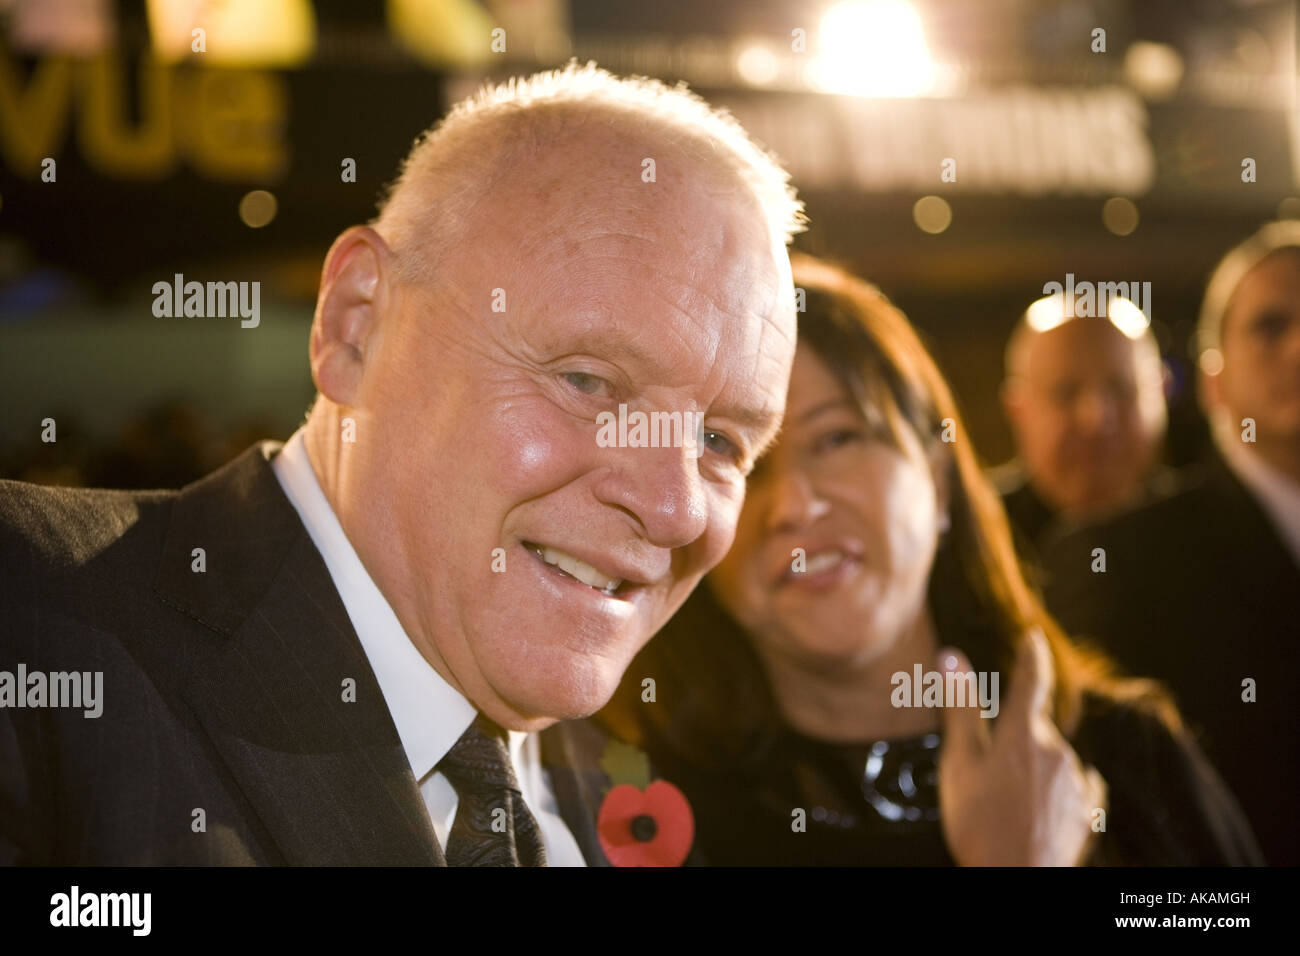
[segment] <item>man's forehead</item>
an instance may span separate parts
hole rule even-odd
[[[616,363],[625,373],[636,376],[641,383],[671,386],[696,386],[703,390],[764,397],[772,389],[783,394],[793,349],[793,336],[774,333],[771,320],[755,315],[725,315],[715,310],[691,314],[668,304],[642,299],[623,309],[610,309],[588,301],[575,307],[561,302],[550,303],[531,316],[520,318],[515,330],[534,348],[557,355],[587,354]]]
[[[519,251],[552,267],[579,271],[590,268],[600,269],[610,259],[646,263],[674,278],[693,283],[703,275],[708,283],[718,285],[735,273],[747,273],[766,280],[780,276],[780,261],[773,253],[766,226],[761,217],[747,215],[747,207],[732,201],[686,196],[672,197],[642,193],[639,202],[618,210],[602,204],[600,209],[571,210],[548,220],[545,227],[533,231]]]
[[[1084,317],[1074,319],[1048,331],[1031,335],[1028,345],[1028,354],[1031,367],[1046,371],[1078,370],[1084,372],[1095,368],[1099,361],[1110,361],[1114,364],[1126,364],[1137,351],[1137,342],[1115,327],[1108,319],[1101,317]]]
[[[469,300],[486,301],[479,285],[501,286],[507,305],[498,327],[508,336],[512,327],[538,349],[597,353],[638,365],[648,378],[667,384],[700,378],[700,369],[765,379],[779,376],[782,397],[795,334],[793,299],[787,254],[774,241],[755,199],[742,188],[723,195],[712,185],[703,189],[679,168],[651,183],[642,182],[638,163],[613,174],[604,155],[599,175],[573,192],[574,168],[584,164],[580,157],[563,169],[549,161],[541,177],[556,187],[539,193],[508,188],[490,201],[473,247],[458,250],[469,268],[447,270]],[[713,369],[725,356],[727,368]]]
[[[700,143],[693,147],[657,136],[611,141],[608,129],[549,148],[532,162],[517,164],[482,198],[481,213],[504,218],[520,239],[523,252],[569,242],[685,242],[697,250],[717,248],[745,234],[754,238],[772,232],[771,217],[749,183]]]
[[[1243,278],[1234,295],[1230,311],[1239,311],[1242,306],[1250,307],[1264,304],[1297,306],[1296,294],[1300,287],[1300,249],[1289,249],[1275,253],[1261,262]]]
[[[683,234],[677,226],[669,230],[677,235],[654,235],[643,225],[614,225],[576,230],[557,229],[518,263],[521,287],[532,287],[540,305],[562,310],[581,309],[608,317],[625,316],[679,327],[676,333],[692,340],[725,334],[751,338],[771,332],[786,340],[793,335],[794,317],[792,299],[782,296],[783,277],[780,260],[760,242],[740,243],[725,235]]]

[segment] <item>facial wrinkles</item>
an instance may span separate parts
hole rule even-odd
[[[567,340],[592,339],[588,367],[573,369],[601,376],[601,364],[613,365],[637,399],[660,404],[753,406],[755,392],[774,393],[777,384],[743,379],[749,367],[770,374],[778,358],[764,357],[773,316],[754,312],[771,303],[777,286],[771,263],[758,261],[764,245],[734,207],[687,201],[698,195],[690,183],[609,190],[636,214],[554,231],[551,223],[574,223],[563,193],[539,199],[516,185],[511,201],[495,190],[466,243],[433,270],[437,285],[400,287],[402,330],[382,350],[394,364],[373,385],[388,411],[391,435],[411,446],[406,474],[390,474],[385,484],[407,501],[394,509],[402,522],[405,609],[442,656],[454,681],[476,695],[486,686],[505,701],[513,694],[528,707],[542,706],[524,676],[541,668],[573,674],[574,696],[593,697],[601,666],[572,667],[564,652],[613,665],[624,661],[684,596],[729,539],[744,483],[695,478],[695,492],[667,503],[680,528],[685,508],[703,535],[671,551],[672,577],[658,576],[656,592],[616,641],[592,616],[559,633],[538,633],[511,664],[510,614],[473,599],[484,588],[482,569],[430,567],[430,549],[473,550],[503,532],[508,540],[553,533],[562,548],[565,533],[590,533],[593,546],[645,556],[644,545],[619,511],[590,493],[606,462],[634,463],[635,454],[598,452],[579,427],[555,427],[565,415],[598,405],[551,401]],[[601,324],[663,357],[658,368],[630,367],[599,349]],[[480,433],[497,446],[461,472],[442,448],[441,435],[451,442],[473,441]],[[512,581],[489,579],[492,594],[525,595]],[[445,521],[464,501],[475,509],[471,522]],[[429,489],[443,479],[457,492],[454,505]],[[505,290],[506,312],[492,312],[493,289]],[[589,194],[572,206],[591,209]],[[681,214],[664,216],[665,201]],[[423,390],[408,401],[400,390]],[[435,574],[447,587],[428,587]]]
[[[676,321],[628,328],[628,322],[620,323],[633,342],[642,343],[650,353],[662,356],[654,375],[655,385],[645,385],[643,393],[653,407],[710,412],[717,404],[779,408],[779,397],[783,392],[787,368],[772,368],[773,360],[765,349],[771,319],[765,316],[761,319],[719,312],[719,306],[702,290],[682,285],[678,297],[655,290],[650,301],[663,304]],[[667,394],[658,402],[654,390],[660,386],[681,391],[680,395]],[[771,370],[780,381],[756,388],[754,383],[766,382],[765,371]],[[736,362],[752,355],[747,374]],[[703,299],[704,305],[693,312],[689,298]],[[752,449],[762,436],[751,435],[748,443]],[[588,296],[598,300],[599,293],[592,291]],[[594,326],[601,320],[594,317],[589,325]],[[705,320],[721,316],[722,322]],[[788,343],[791,336],[785,335],[781,340]]]
[[[691,488],[674,497],[670,502],[662,504],[669,516],[676,516],[684,506],[691,517],[703,525],[710,514],[709,495],[717,496],[717,483],[698,476],[690,476]],[[670,408],[688,404],[696,404],[690,398],[697,390],[668,385],[649,385],[634,381],[635,394],[621,397],[626,397],[636,405],[651,408]],[[624,458],[616,463],[612,461],[604,465],[597,465],[598,472],[592,474],[595,480],[609,468],[627,467]],[[520,390],[525,401],[531,397],[528,386],[522,386]],[[699,467],[692,461],[685,461],[680,464],[683,469]],[[537,369],[535,374],[541,376],[553,374],[551,370]],[[531,376],[535,367],[530,360],[524,360],[523,364],[529,367]],[[657,454],[673,454],[671,450],[656,450]],[[580,480],[582,476],[575,469],[574,480]],[[597,460],[593,456],[592,465]]]

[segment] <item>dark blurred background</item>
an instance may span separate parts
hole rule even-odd
[[[842,261],[880,285],[922,329],[953,384],[985,461],[995,463],[1012,452],[997,400],[1004,340],[1019,314],[1052,280],[1150,281],[1153,320],[1170,372],[1169,462],[1189,462],[1207,440],[1195,403],[1187,348],[1207,272],[1222,252],[1267,219],[1300,216],[1300,115],[1296,114],[1296,5],[1275,0],[843,0],[392,0],[372,3],[337,0],[0,0],[0,477],[64,484],[173,488],[200,476],[260,437],[287,438],[312,399],[306,344],[321,262],[335,234],[367,218],[415,135],[483,81],[592,58],[608,70],[685,81],[716,105],[726,106],[791,169],[812,221],[797,247]],[[153,285],[182,273],[187,281],[260,281],[261,324],[243,329],[238,318],[155,318]],[[946,157],[957,159],[955,182],[940,179]]]

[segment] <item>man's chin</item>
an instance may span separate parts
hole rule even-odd
[[[621,674],[611,676],[603,674],[575,674],[539,684],[536,674],[522,676],[514,688],[501,695],[503,702],[517,717],[516,729],[540,730],[559,721],[585,718],[597,712],[607,704],[617,687]]]

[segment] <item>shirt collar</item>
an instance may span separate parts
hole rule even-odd
[[[322,557],[374,673],[417,782],[433,770],[475,718],[477,709],[430,665],[407,636],[395,613],[361,562],[323,492],[307,454],[303,429],[297,430],[271,462],[278,479]],[[527,733],[510,732],[511,756],[518,761]]]

